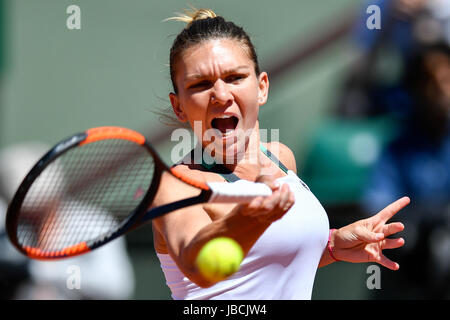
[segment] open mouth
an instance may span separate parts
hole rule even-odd
[[[222,116],[215,117],[211,122],[211,126],[215,129],[219,130],[222,134],[226,134],[228,132],[235,130],[239,121],[239,120],[236,116],[228,115],[220,115]]]

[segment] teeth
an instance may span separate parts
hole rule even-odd
[[[218,115],[220,116],[216,116],[215,118],[224,119],[230,118],[234,116],[230,115]]]

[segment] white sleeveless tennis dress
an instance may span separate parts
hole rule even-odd
[[[207,299],[248,300],[291,300],[295,299],[306,300],[311,299],[315,275],[323,252],[327,244],[329,232],[329,222],[325,210],[316,198],[293,171],[288,171],[288,175],[276,180],[282,184],[287,183],[295,196],[295,203],[287,213],[280,219],[272,223],[255,243],[244,259],[239,270],[228,278],[208,288],[203,288],[190,281],[178,268],[169,254],[161,254],[157,253],[167,284],[171,291],[172,298],[176,300]]]

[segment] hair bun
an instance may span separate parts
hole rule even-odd
[[[173,20],[185,22],[188,26],[194,21],[204,19],[217,17],[216,13],[212,10],[203,8],[199,9],[192,8],[190,9],[184,9],[184,13],[177,13],[176,12],[177,16],[166,19],[163,21]]]

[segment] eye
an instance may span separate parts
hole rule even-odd
[[[196,82],[188,86],[188,89],[205,89],[211,86],[211,82],[206,80],[201,80],[203,81]]]
[[[245,78],[245,75],[241,74],[234,74],[227,76],[225,79],[226,82],[229,83],[239,82]]]

